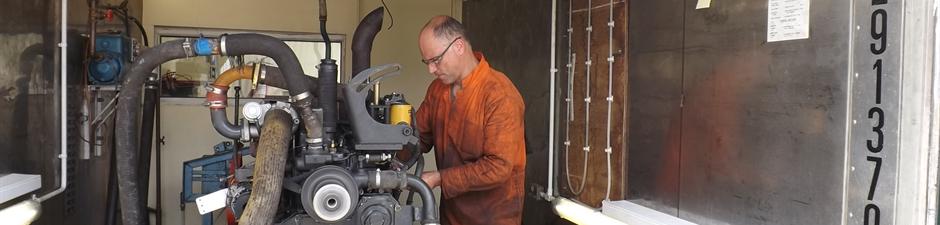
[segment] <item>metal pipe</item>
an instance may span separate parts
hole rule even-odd
[[[328,34],[326,29],[327,17],[327,9],[326,0],[319,0],[319,8],[320,32],[325,43],[325,59],[331,59],[331,41]]]
[[[163,225],[162,220],[162,174],[161,153],[163,141],[161,134],[162,133],[161,124],[161,118],[162,118],[160,101],[158,99],[155,109],[155,116],[156,137],[157,141],[156,142],[155,153],[156,163],[155,177],[156,183],[156,212],[155,219],[156,225]],[[157,96],[162,96],[162,82],[157,82]]]
[[[611,0],[609,8],[610,12],[609,20],[607,24],[609,33],[608,45],[609,51],[607,60],[608,64],[608,95],[606,99],[608,104],[607,111],[606,144],[605,150],[607,162],[607,182],[605,199],[610,201],[610,193],[612,176],[611,159],[612,150],[611,145],[611,109],[613,101],[613,97],[612,92],[614,59],[613,52],[613,38],[614,18],[613,9],[614,7],[613,0]]]
[[[428,225],[435,225],[440,223],[439,216],[433,193],[427,184],[419,177],[412,175],[407,175],[407,186],[412,190],[418,192],[423,201],[422,207],[424,208],[423,215],[423,224]]]
[[[227,116],[224,108],[222,109],[210,109],[211,122],[213,126],[218,133],[224,137],[231,139],[241,139],[242,128],[238,126],[233,124],[227,120]]]
[[[60,138],[59,142],[60,152],[57,157],[60,159],[60,184],[58,188],[51,192],[41,196],[37,200],[40,202],[47,200],[63,192],[67,186],[67,162],[68,158],[67,151],[67,109],[68,89],[67,91],[68,65],[67,34],[68,0],[61,0],[60,3],[60,42],[57,44],[60,49],[60,78],[59,83],[60,97],[59,101],[60,119]]]
[[[89,25],[89,37],[88,48],[86,51],[87,56],[92,57],[95,55],[96,40],[97,27],[98,15],[97,10],[98,0],[90,0],[89,3],[88,21]],[[63,6],[63,8],[67,8],[67,6]]]
[[[585,64],[586,68],[585,81],[585,96],[584,100],[585,104],[585,114],[584,133],[584,137],[583,150],[586,152],[590,152],[590,134],[589,130],[590,124],[590,119],[591,87],[591,78],[590,80],[591,72],[592,61],[591,54],[591,39],[592,29],[591,18],[592,14],[590,9],[587,14],[586,40],[587,40],[586,47],[586,59]],[[591,0],[588,0],[588,8],[592,6]]]
[[[556,67],[556,43],[557,21],[556,23],[557,15],[557,0],[552,0],[551,28],[550,49],[550,85],[549,126],[548,149],[548,180],[547,197],[550,198],[554,196],[554,149],[555,145],[554,141],[555,135],[555,112],[556,108],[555,103],[555,97],[556,77],[558,70]]]
[[[145,86],[143,107],[141,132],[139,149],[140,155],[138,166],[139,174],[139,181],[140,185],[138,187],[141,194],[140,203],[142,208],[147,208],[147,204],[149,197],[150,168],[153,138],[154,118],[155,117],[154,112],[158,100],[156,82],[156,77],[151,77]]]

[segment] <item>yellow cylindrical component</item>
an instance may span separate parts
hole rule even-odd
[[[389,119],[389,124],[396,125],[402,124],[407,125],[411,125],[412,111],[412,106],[409,104],[394,104],[390,106]]]

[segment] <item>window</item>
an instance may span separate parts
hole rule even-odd
[[[162,97],[203,98],[206,94],[205,86],[211,83],[224,71],[235,66],[253,63],[262,63],[269,65],[276,66],[274,60],[265,56],[257,55],[246,55],[241,57],[221,56],[204,56],[173,60],[163,64],[159,69],[162,84]],[[295,53],[300,62],[305,74],[316,77],[318,73],[317,66],[325,55],[325,43],[320,34],[260,31],[195,28],[167,27],[157,27],[155,30],[160,43],[186,38],[210,37],[215,38],[223,34],[250,33],[258,33],[272,36],[283,40]],[[247,80],[235,82],[232,87],[241,86],[240,96],[248,98],[261,98],[267,96],[288,96],[287,90],[260,85],[256,90],[250,90],[251,82]],[[331,58],[337,60],[337,64],[341,69],[344,35],[330,35],[331,43]],[[234,87],[227,93],[231,97],[235,95]]]

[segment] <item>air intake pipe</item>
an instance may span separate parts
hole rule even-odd
[[[231,123],[227,118],[225,110],[227,106],[227,91],[230,85],[238,80],[250,80],[273,87],[280,88],[286,88],[287,83],[279,68],[260,64],[253,64],[232,68],[222,73],[208,88],[209,90],[206,96],[206,101],[209,105],[211,122],[216,131],[223,136],[232,139],[239,139],[243,138],[244,129]],[[309,90],[314,91],[319,90],[318,78],[310,76],[305,76],[306,84]],[[307,126],[307,131],[316,137],[321,136],[319,121],[316,121],[314,126]],[[249,136],[254,137],[258,137],[258,132],[250,132]]]
[[[118,102],[117,117],[115,128],[116,132],[117,168],[123,224],[128,225],[139,225],[148,223],[148,214],[140,205],[141,194],[138,189],[138,171],[136,165],[139,159],[138,150],[138,136],[142,87],[151,71],[161,64],[168,61],[188,57],[216,55],[214,54],[231,55],[257,54],[272,57],[284,72],[287,88],[292,97],[294,107],[301,109],[301,115],[306,126],[312,126],[307,122],[312,122],[315,117],[312,110],[313,99],[306,85],[305,76],[296,55],[283,41],[269,36],[257,34],[235,34],[224,36],[219,40],[213,40],[204,38],[175,40],[161,44],[150,49],[144,50],[138,60],[131,65],[130,69],[125,72],[122,84],[124,88]]]

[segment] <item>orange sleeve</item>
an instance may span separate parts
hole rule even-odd
[[[421,104],[416,113],[415,121],[419,140],[419,150],[424,153],[428,153],[433,148],[434,144],[433,118],[435,109],[433,109],[435,104],[431,96],[435,94],[430,87],[429,87],[424,100]]]
[[[442,179],[442,194],[444,199],[449,199],[470,191],[478,191],[491,189],[506,182],[509,178],[514,167],[518,164],[523,163],[525,151],[524,146],[524,104],[520,99],[516,99],[509,96],[504,96],[491,103],[487,103],[484,116],[484,125],[483,142],[482,156],[477,161],[460,166],[448,168],[440,171]]]

